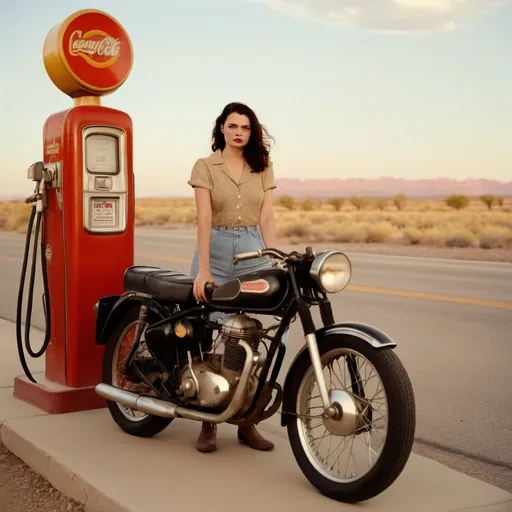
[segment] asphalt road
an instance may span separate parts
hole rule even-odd
[[[331,299],[337,321],[358,321],[372,324],[385,332],[398,342],[397,353],[408,371],[415,390],[417,405],[417,437],[423,452],[459,469],[512,491],[512,266],[506,263],[472,262],[346,253],[352,258],[353,276],[349,289]],[[136,232],[136,264],[148,264],[188,271],[195,241],[195,233],[144,229]],[[0,316],[15,321],[17,297],[25,236],[12,234],[0,234]],[[297,321],[293,328],[285,364],[291,360],[304,342]],[[33,326],[44,328],[41,303],[41,285],[38,277]],[[268,421],[272,429],[278,429],[279,415]]]

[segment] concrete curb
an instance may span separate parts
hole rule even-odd
[[[414,455],[401,476],[389,489],[373,500],[355,505],[339,503],[321,496],[305,479],[293,459],[287,440],[280,436],[265,434],[276,443],[276,451],[268,453],[255,452],[236,443],[236,429],[230,425],[222,425],[218,432],[219,450],[213,454],[200,454],[195,449],[195,442],[200,426],[187,421],[176,420],[161,434],[151,439],[134,438],[120,431],[105,410],[100,410],[54,416],[50,415],[9,420],[0,427],[0,439],[7,448],[45,478],[59,491],[85,505],[86,512],[162,512],[185,507],[198,512],[237,512],[242,508],[247,512],[293,507],[294,512],[304,512],[321,507],[322,512],[340,512],[360,508],[374,512],[452,512],[466,510],[493,512],[512,511],[512,494],[450,469],[437,462]]]
[[[5,447],[24,462],[36,472],[50,482],[52,486],[66,496],[75,500],[84,505],[87,512],[130,512],[129,510],[110,498],[62,462],[56,457],[46,451],[44,447],[22,436],[12,429],[7,422],[0,426],[0,441]]]

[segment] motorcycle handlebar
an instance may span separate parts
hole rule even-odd
[[[234,264],[236,264],[240,262],[241,261],[257,258],[262,256],[263,251],[259,250],[255,251],[252,251],[244,253],[240,253],[234,256]]]
[[[265,249],[261,250],[253,251],[238,254],[234,256],[234,263],[235,265],[241,261],[253,259],[265,256],[271,256],[275,257],[279,259],[286,258],[287,254],[282,252],[275,249]]]

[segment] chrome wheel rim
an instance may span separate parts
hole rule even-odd
[[[380,376],[374,366],[360,353],[352,349],[340,348],[329,351],[322,358],[323,372],[330,398],[336,400],[339,413],[335,418],[327,419],[322,417],[323,408],[312,365],[307,371],[300,385],[296,405],[298,434],[305,453],[309,461],[316,470],[326,478],[337,483],[350,483],[363,477],[374,467],[380,457],[387,438],[388,422],[388,413],[387,398]],[[353,385],[350,375],[350,367],[357,370],[359,377]],[[363,387],[364,397],[356,393],[358,384]],[[354,449],[361,459],[357,461],[354,455]]]
[[[137,323],[136,321],[129,324],[123,331],[115,348],[112,360],[112,385],[119,388],[123,389],[124,382],[118,379],[118,373],[120,366],[124,364],[133,344],[134,333]],[[147,418],[149,414],[138,411],[122,404],[116,402],[117,406],[124,417],[133,422],[139,422]],[[138,353],[145,351],[145,343],[142,341],[138,349]],[[124,349],[121,362],[119,360],[121,349]],[[131,330],[133,332],[132,336],[129,336]]]

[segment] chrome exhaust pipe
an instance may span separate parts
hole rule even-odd
[[[243,370],[235,393],[229,405],[222,413],[216,414],[197,411],[181,407],[171,402],[164,401],[156,398],[138,395],[132,392],[126,391],[110,385],[103,383],[98,384],[95,388],[96,393],[106,399],[126,406],[144,413],[167,418],[174,418],[179,417],[192,420],[213,423],[221,423],[230,420],[241,408],[245,400],[245,396],[247,387],[254,361],[252,349],[245,341],[239,339],[239,344],[243,347],[246,353],[246,357]]]
[[[95,388],[96,393],[106,399],[126,406],[138,411],[145,413],[167,418],[176,418],[177,405],[171,402],[164,401],[156,398],[146,396],[142,396],[104,383],[100,383]]]

